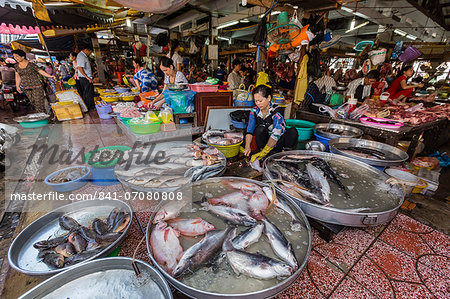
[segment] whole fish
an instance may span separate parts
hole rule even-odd
[[[178,179],[181,177],[177,176],[159,176],[150,180],[142,186],[149,188],[156,188],[161,186],[166,182],[176,179]]]
[[[122,232],[128,225],[131,219],[131,218],[130,214],[125,214],[127,215],[124,215],[116,221],[112,228],[111,227],[112,232]]]
[[[303,226],[301,222],[298,219],[297,221],[297,217],[294,212],[288,204],[283,199],[279,198],[277,198],[276,205],[276,207],[280,209],[289,214],[289,217],[290,215],[292,219],[291,224],[291,229],[295,231],[299,231]]]
[[[258,185],[254,183],[248,182],[239,181],[229,180],[223,180],[222,183],[224,185],[231,188],[236,189],[255,192],[257,191],[261,191],[261,187]]]
[[[264,192],[261,191],[257,191],[252,195],[248,201],[249,210],[252,217],[258,220],[261,220],[269,205],[269,201],[267,197]]]
[[[69,235],[68,242],[72,244],[76,252],[79,253],[85,250],[87,246],[87,242],[82,236],[75,232],[74,232]]]
[[[77,254],[76,253],[75,249],[71,243],[63,243],[65,244],[61,244],[56,247],[55,247],[54,251],[59,254],[60,254],[65,257],[69,257],[75,254]]]
[[[299,169],[298,166],[299,168],[298,162],[294,163],[285,162],[283,161],[278,163],[293,174],[296,180],[292,182],[294,182],[298,184],[303,187],[307,188],[307,189],[316,191],[314,186],[311,184],[309,176],[306,172]]]
[[[314,157],[312,160],[313,165],[322,170],[324,174],[328,179],[336,184],[340,189],[344,191],[346,197],[350,197],[349,196],[348,192],[344,184],[339,180],[338,176],[339,176],[334,169],[330,166],[328,162],[320,158]]]
[[[102,235],[107,233],[109,231],[109,227],[108,226],[103,220],[96,218],[95,218],[91,225],[91,229],[95,231],[98,235]]]
[[[231,241],[236,235],[236,227],[230,231],[223,244],[222,249],[225,253],[228,263],[236,274],[243,274],[250,277],[263,280],[267,280],[275,278],[290,276],[293,271],[292,267],[284,263],[259,254],[252,254],[245,251],[234,248]]]
[[[181,235],[190,236],[195,236],[202,235],[216,228],[213,225],[204,220],[198,217],[194,219],[181,219],[177,218],[166,221],[170,226],[180,232]]]
[[[70,257],[65,259],[64,262],[64,266],[70,266],[81,262],[92,257],[100,252],[103,248],[93,250],[85,251],[75,254]]]
[[[67,242],[69,237],[70,233],[67,233],[67,234],[54,238],[46,240],[39,241],[33,244],[33,247],[37,249],[42,250],[49,249],[55,247],[59,245]]]
[[[330,200],[330,193],[331,191],[330,186],[323,172],[316,167],[309,163],[306,166],[309,175],[312,183],[317,186],[321,186],[320,187],[319,189],[321,194],[324,201],[328,203]]]
[[[257,242],[262,234],[264,226],[263,224],[259,224],[255,226],[247,229],[240,234],[232,240],[233,247],[237,249],[244,249],[253,244]]]
[[[168,188],[179,187],[184,185],[190,182],[190,178],[182,177],[184,176],[178,176],[180,177],[170,179],[166,181],[159,186],[161,188]]]
[[[213,198],[208,198],[208,202],[213,205],[224,205],[246,211],[248,210],[248,204],[247,200],[248,200],[250,194],[242,192],[242,190],[226,194],[219,197]]]
[[[275,163],[276,164],[272,164],[269,168],[270,171],[275,173],[277,177],[275,178],[278,179],[282,179],[286,181],[295,183],[297,180],[297,179],[291,171],[284,167],[279,164]]]
[[[252,226],[256,225],[256,220],[247,213],[247,212],[237,209],[221,205],[212,205],[206,202],[201,204],[206,207],[208,211],[220,217],[221,218],[225,219],[234,224],[248,226]]]
[[[53,268],[62,268],[64,265],[64,256],[55,252],[54,252],[49,251],[42,255],[42,261],[49,266]]]
[[[152,222],[153,223],[155,224],[161,221],[164,221],[175,218],[180,214],[182,209],[187,205],[188,201],[184,199],[181,200],[171,201],[160,208],[156,214]]]
[[[150,238],[150,243],[153,255],[158,264],[164,268],[171,276],[183,255],[183,249],[180,244],[178,237],[180,236],[179,232],[169,226],[164,222],[159,222],[152,231]]]
[[[328,202],[325,202],[322,198],[317,195],[294,183],[286,182],[282,182],[277,185],[284,191],[295,198],[300,199],[308,200],[322,204],[326,204]]]
[[[264,226],[264,233],[267,237],[272,248],[276,255],[288,264],[295,270],[298,268],[298,263],[295,257],[295,254],[290,243],[276,226],[271,223],[268,219],[264,218],[263,220]]]
[[[153,179],[158,177],[158,175],[153,173],[149,173],[147,174],[135,177],[132,177],[127,180],[128,183],[135,185],[143,185],[152,180]]]
[[[115,170],[115,174],[120,176],[127,177],[132,177],[137,176],[137,174],[146,169],[148,169],[148,166],[141,166],[131,165],[128,170],[126,166],[124,167],[118,168],[120,169]]]
[[[207,232],[204,238],[185,251],[185,252],[180,260],[173,273],[173,277],[178,277],[184,273],[187,270],[193,271],[197,269],[201,266],[219,250],[222,246],[223,242],[229,231],[229,229],[224,230],[216,230]]]
[[[60,227],[66,230],[71,230],[80,226],[80,225],[76,220],[71,217],[64,215],[60,217],[59,218],[59,223]]]

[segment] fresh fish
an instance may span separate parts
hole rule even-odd
[[[55,247],[59,245],[67,242],[69,237],[70,233],[67,233],[67,234],[54,238],[37,242],[33,244],[33,247],[40,250],[49,249]]]
[[[172,188],[182,186],[190,182],[190,179],[182,176],[175,178],[166,181],[158,187],[163,188]]]
[[[81,237],[87,241],[92,241],[97,239],[98,237],[98,236],[95,232],[95,231],[87,227],[83,226],[82,226],[77,229],[76,233],[78,233]]]
[[[285,277],[291,275],[293,271],[292,267],[284,263],[262,255],[249,253],[245,251],[234,248],[231,240],[236,236],[236,227],[230,231],[223,244],[222,249],[225,253],[229,264],[236,274],[243,274],[250,277],[263,280],[269,280],[269,279]]]
[[[77,253],[74,247],[71,243],[63,243],[65,244],[61,244],[56,247],[55,247],[54,251],[59,254],[60,254],[64,257],[69,257]]]
[[[59,223],[60,227],[66,230],[71,230],[80,226],[80,224],[74,219],[68,216],[64,215],[60,217],[59,218]]]
[[[183,255],[173,273],[173,277],[178,277],[183,274],[186,270],[193,271],[197,269],[201,266],[219,250],[222,246],[223,242],[229,231],[229,229],[224,230],[216,230],[207,232],[205,236],[202,240],[195,244],[187,250]]]
[[[263,187],[262,189],[264,193],[268,199],[270,203],[272,203],[277,200],[276,195],[274,197],[274,194],[272,188],[268,187]]]
[[[53,268],[62,268],[64,265],[64,256],[55,252],[47,252],[43,255],[42,260],[43,262],[49,266]]]
[[[207,177],[208,173],[214,172],[219,169],[223,168],[223,165],[219,163],[219,164],[211,166],[206,166],[194,167],[187,171],[186,172],[184,176],[186,177],[190,177],[192,182],[194,182],[200,179],[205,178]]]
[[[280,165],[288,171],[295,177],[295,181],[291,181],[291,182],[296,183],[303,187],[307,189],[316,191],[317,188],[311,184],[309,176],[306,172],[299,169],[299,162],[291,163],[286,162],[282,161],[284,162],[279,162]],[[288,175],[284,174],[286,178],[292,178],[289,173]]]
[[[295,183],[297,180],[293,173],[286,168],[277,163],[276,163],[269,167],[269,170],[277,175],[277,179],[282,179],[286,181]]]
[[[64,266],[70,266],[84,261],[94,256],[99,253],[102,249],[101,247],[100,249],[85,251],[81,252],[71,256],[71,257],[65,259],[64,262]]]
[[[85,250],[87,246],[87,241],[76,232],[74,232],[69,235],[68,241],[73,245],[76,252],[79,253]]]
[[[259,224],[255,226],[247,229],[240,234],[232,240],[233,247],[236,249],[242,249],[242,250],[253,244],[257,242],[262,234],[264,226],[263,224]]]
[[[234,224],[242,225],[247,226],[252,226],[256,225],[256,220],[250,216],[247,212],[237,209],[226,206],[220,205],[212,205],[206,202],[201,204],[206,207],[208,211],[216,215],[221,218],[225,219]]]
[[[191,167],[186,166],[182,166],[182,167],[171,169],[166,170],[159,175],[163,176],[184,176],[185,173],[191,169]]]
[[[282,259],[282,260],[288,264],[295,270],[298,268],[298,263],[296,259],[295,254],[289,241],[285,237],[279,229],[267,219],[265,218],[263,219],[264,227],[264,232],[267,237],[272,248],[276,255]]]
[[[109,228],[111,228],[114,224],[116,218],[120,211],[118,208],[114,208],[110,213],[107,218],[107,221],[106,221]]]
[[[144,187],[152,188],[156,188],[161,186],[164,183],[171,180],[178,179],[181,177],[177,176],[160,176],[151,180],[144,184]]]
[[[166,221],[170,226],[180,232],[181,235],[190,236],[195,236],[202,235],[216,228],[213,225],[204,220],[198,217],[194,219],[181,219],[177,218]]]
[[[248,191],[253,191],[253,192],[257,191],[261,191],[261,187],[255,183],[238,181],[230,180],[223,180],[222,183],[224,185],[227,187],[235,189],[243,190]]]
[[[322,204],[326,204],[328,202],[325,202],[322,198],[317,195],[294,183],[292,183],[283,181],[278,184],[280,188],[288,194],[298,199],[308,200]]]
[[[133,177],[127,180],[128,183],[135,185],[143,185],[155,178],[157,178],[159,175],[153,173],[149,173],[147,174],[135,177]]]
[[[257,191],[252,195],[248,201],[249,210],[252,217],[258,220],[261,220],[269,205],[269,201],[267,197],[264,192],[261,191]]]
[[[187,200],[181,199],[183,200],[172,201],[166,204],[160,208],[156,214],[152,222],[153,223],[155,224],[161,221],[164,221],[175,218],[179,215],[181,211],[187,204]]]
[[[149,169],[148,166],[140,166],[132,165],[128,168],[130,169],[126,169],[126,166],[121,169],[119,169],[115,170],[115,174],[120,176],[129,177],[133,177],[137,176],[137,174],[146,169]]]
[[[338,176],[339,176],[334,169],[330,166],[328,162],[320,158],[314,157],[312,160],[313,165],[322,170],[324,174],[330,181],[335,183],[340,189],[344,191],[346,197],[350,197],[349,196],[348,192],[344,184],[339,180]]]
[[[291,224],[291,229],[295,231],[300,231],[303,226],[301,222],[298,220],[294,212],[291,208],[283,199],[279,198],[277,198],[276,205],[276,207],[280,209],[289,214],[289,217],[290,215],[292,219]]]
[[[115,223],[111,229],[114,232],[122,232],[128,225],[131,219],[131,216],[128,214],[126,214],[115,222]]]
[[[249,206],[247,201],[249,198],[249,194],[241,191],[238,191],[230,193],[214,198],[208,198],[208,202],[213,205],[224,205],[245,211],[248,211]]]
[[[180,236],[179,232],[169,226],[164,222],[159,222],[152,231],[150,238],[150,242],[152,253],[159,265],[163,267],[172,276],[178,264],[183,255],[183,249],[180,244],[178,237]]]
[[[386,155],[385,153],[371,148],[357,147],[349,147],[345,149],[360,153],[371,155],[378,159],[382,160],[386,160]]]
[[[309,163],[306,166],[309,175],[312,183],[317,186],[321,186],[320,187],[319,189],[324,202],[328,203],[330,200],[330,193],[331,191],[330,186],[323,172],[316,167]]]
[[[109,228],[107,224],[102,220],[97,218],[95,218],[92,223],[91,225],[91,229],[97,234],[100,235],[106,234],[109,230]]]

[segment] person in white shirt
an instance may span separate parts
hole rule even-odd
[[[323,76],[314,82],[317,86],[320,92],[323,93],[327,93],[332,92],[334,86],[335,87],[336,87],[336,83],[334,79],[330,76],[330,70],[327,68],[325,68],[322,73],[324,75]]]
[[[360,102],[362,102],[369,98],[373,95],[374,91],[372,84],[378,81],[380,73],[376,70],[371,70],[365,77],[356,79],[349,83],[348,88],[345,95],[349,98],[352,96]]]
[[[183,61],[182,57],[178,54],[178,49],[179,51],[180,44],[178,40],[172,40],[171,43],[170,47],[170,51],[166,58],[168,58],[172,59],[173,63],[174,66],[176,70],[181,72],[182,70]]]
[[[76,62],[82,95],[81,95],[88,109],[95,109],[94,100],[94,96],[93,75],[92,68],[90,64],[89,57],[92,52],[92,50],[89,46],[85,46],[80,53],[78,53]]]
[[[240,84],[244,83],[243,82],[243,79],[241,69],[241,63],[238,59],[234,59],[236,60],[233,60],[233,71],[229,74],[227,78],[227,83],[228,81],[229,85],[228,89],[230,90],[234,90],[239,88]]]

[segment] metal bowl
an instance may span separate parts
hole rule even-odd
[[[296,281],[300,275],[302,270],[305,266],[310,253],[312,244],[311,233],[311,229],[305,215],[299,208],[288,200],[284,201],[290,206],[296,215],[298,220],[301,224],[301,230],[296,234],[303,234],[300,236],[307,237],[304,243],[292,243],[294,249],[300,247],[303,255],[301,259],[297,256],[299,267],[297,271],[287,278],[270,287],[261,290],[238,293],[227,293],[211,292],[196,288],[186,284],[179,280],[174,278],[165,271],[156,261],[153,256],[150,243],[150,236],[154,225],[152,221],[158,210],[165,204],[163,201],[153,213],[149,221],[147,228],[147,248],[149,256],[153,263],[171,285],[181,292],[192,298],[248,298],[266,298],[274,296]],[[237,180],[254,183],[263,186],[269,186],[261,182],[248,179],[233,177],[223,177],[219,178],[212,178],[184,186],[175,192],[183,192],[183,198],[186,192],[191,192],[193,196],[198,196],[192,200],[196,201],[201,199],[201,194],[196,193],[194,188],[201,188],[201,190],[208,190],[205,192],[211,192],[210,185],[220,183],[224,180]],[[196,213],[191,213],[193,217],[198,216],[213,224],[217,227],[221,225],[220,229],[223,229],[223,224],[218,224],[213,221],[215,217],[204,211],[197,209]],[[224,277],[220,276],[210,278],[220,281],[218,282],[229,286],[225,283],[226,275]],[[241,277],[242,281],[247,281],[247,277]],[[290,219],[286,212],[284,215]],[[242,285],[243,289],[248,285]],[[214,285],[214,281],[209,284]],[[231,290],[231,286],[226,290]],[[285,236],[289,239],[289,235]],[[216,217],[215,221],[218,221]]]
[[[306,144],[305,146],[306,150],[310,150],[315,151],[324,152],[326,151],[326,147],[322,142],[318,141],[311,141],[307,143]]]
[[[170,91],[171,90],[183,90],[187,88],[188,84],[182,83],[177,83],[173,84],[167,84]]]
[[[28,226],[15,238],[8,251],[8,261],[12,268],[27,275],[46,276],[53,275],[84,263],[93,259],[106,256],[112,252],[124,239],[131,225],[131,221],[118,239],[109,245],[100,252],[92,257],[78,264],[71,266],[58,269],[51,268],[37,258],[39,251],[32,246],[35,242],[63,234],[65,232],[60,228],[58,220],[61,215],[69,215],[82,224],[86,224],[96,218],[106,218],[113,208],[123,209],[129,214],[132,220],[133,215],[131,207],[123,201],[117,200],[100,200],[96,199],[76,202],[58,208],[39,218]]]
[[[358,138],[362,136],[364,133],[361,129],[346,125],[331,123],[322,123],[320,124],[316,124],[314,127],[315,132],[319,135],[323,137],[331,139],[335,138],[346,137]],[[344,132],[342,134],[338,134],[326,132],[323,131],[328,129],[331,129],[340,130]]]
[[[388,167],[398,165],[406,161],[409,157],[407,153],[393,146],[378,142],[368,140],[352,138],[336,138],[329,141],[330,152],[349,157],[363,162],[373,166],[383,166]],[[367,158],[345,152],[343,150],[349,147],[361,147],[370,149],[374,149],[383,152],[386,156],[386,160],[377,159],[373,158]]]
[[[19,122],[34,122],[44,120],[49,118],[50,116],[50,115],[43,113],[33,113],[35,114],[30,114],[13,118],[14,121]]]
[[[296,198],[288,194],[276,186],[278,192],[288,198],[301,209],[309,217],[328,223],[346,226],[363,227],[379,225],[388,222],[394,218],[404,199],[404,193],[402,188],[399,184],[389,185],[385,182],[391,177],[375,168],[367,164],[354,159],[339,155],[322,152],[310,151],[289,151],[275,154],[266,159],[263,165],[264,170],[263,174],[266,179],[271,180],[275,179],[269,169],[269,165],[275,159],[279,159],[286,155],[315,156],[323,159],[330,163],[333,168],[336,168],[339,174],[344,173],[351,174],[349,178],[341,182],[347,187],[351,185],[354,187],[348,190],[351,198],[347,199],[335,189],[338,189],[330,183],[332,189],[330,202],[340,206],[338,207],[331,207],[306,201],[302,198]],[[375,208],[359,211],[353,209],[358,208],[356,200],[361,201],[361,204],[368,206],[364,201],[373,200],[372,204]]]
[[[334,87],[331,89],[338,91],[343,91],[347,90],[347,87],[343,86],[336,86],[338,87]]]
[[[129,284],[126,288],[121,288],[120,284],[117,284],[116,271],[113,270],[127,270],[131,272],[131,275],[135,275],[132,264],[132,259],[127,257],[111,257],[109,258],[104,258],[84,263],[54,276],[46,280],[33,288],[21,296],[20,299],[25,299],[40,298],[49,295],[55,298],[65,298],[70,296],[70,298],[86,298],[87,295],[79,294],[85,291],[98,298],[104,298],[107,294],[111,294],[111,289],[95,288],[90,288],[89,291],[85,289],[86,285],[79,281],[82,279],[87,280],[86,276],[96,274],[101,274],[103,280],[110,281],[114,282],[113,288],[119,288],[123,291],[119,294],[124,298],[132,298],[134,289],[129,288]],[[160,273],[150,265],[140,260],[134,260],[142,274],[148,275],[157,285],[164,298],[169,299],[173,298],[168,284]],[[67,294],[67,289],[66,284],[71,284],[72,290],[71,294]],[[152,293],[155,295],[147,298],[156,298],[156,294]],[[129,295],[123,292],[127,290]]]

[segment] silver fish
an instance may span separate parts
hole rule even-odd
[[[263,280],[267,280],[275,278],[290,276],[293,271],[292,267],[287,264],[259,254],[253,254],[234,248],[231,241],[236,236],[236,228],[234,228],[227,236],[223,244],[222,248],[226,255],[228,263],[236,274],[243,274],[250,277]]]
[[[235,238],[232,240],[233,246],[234,248],[239,249],[244,249],[249,246],[257,242],[262,234],[264,228],[264,224],[259,224],[255,226],[244,231]]]
[[[315,194],[298,185],[294,183],[286,182],[282,181],[278,186],[284,191],[295,198],[300,199],[308,199],[321,204],[325,204],[328,202],[325,202],[322,198]]]
[[[161,176],[150,180],[144,184],[144,187],[152,188],[156,188],[162,186],[165,182],[176,179],[181,178],[178,176]]]
[[[229,221],[234,224],[242,225],[247,226],[252,226],[256,225],[257,221],[248,214],[247,212],[237,209],[221,205],[212,205],[206,202],[201,204],[206,207],[208,211],[220,217]]]
[[[267,219],[263,217],[264,228],[264,232],[267,237],[272,248],[276,255],[291,266],[295,270],[299,267],[296,259],[295,254],[290,243],[285,237],[279,229]]]
[[[331,189],[329,184],[324,174],[321,170],[309,163],[306,166],[307,171],[313,185],[320,186],[320,188],[319,189],[323,199],[326,203],[330,201],[330,195]]]
[[[295,231],[300,231],[300,230],[303,226],[302,224],[297,218],[294,212],[288,204],[282,199],[278,197],[276,201],[276,207],[282,210],[290,215],[292,219],[291,224],[291,229]]]
[[[178,187],[186,184],[190,182],[190,178],[181,177],[177,177],[166,181],[158,187],[163,188],[169,188]]]
[[[207,232],[204,238],[193,246],[186,250],[175,269],[173,273],[173,277],[178,277],[184,273],[187,270],[193,271],[199,268],[221,248],[224,240],[228,233],[230,229],[224,230],[215,230]]]
[[[133,177],[127,180],[128,183],[135,185],[143,185],[155,178],[159,176],[156,174],[150,173],[141,176]]]
[[[180,214],[182,209],[187,205],[188,201],[189,200],[184,199],[180,200],[170,201],[159,209],[154,218],[152,222],[153,223],[155,224],[161,221],[164,221],[175,218]]]

